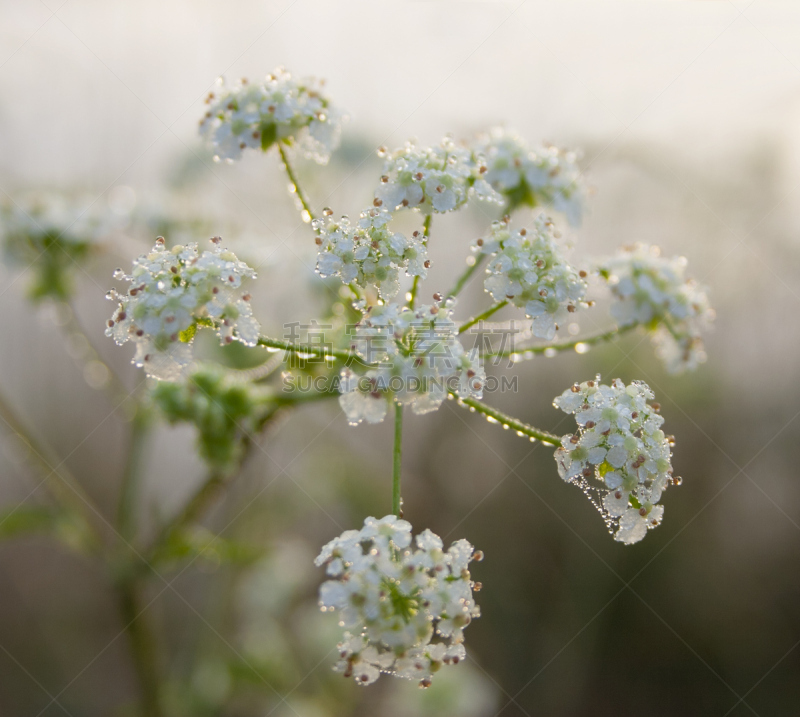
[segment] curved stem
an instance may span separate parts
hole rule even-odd
[[[474,263],[468,266],[466,269],[457,280],[454,286],[446,296],[451,297],[456,297],[464,287],[472,276],[486,259],[488,255],[482,253],[475,257]]]
[[[420,276],[415,276],[412,285],[410,292],[410,296],[408,303],[409,308],[413,309],[414,307],[418,291],[420,280]],[[430,235],[430,231],[432,220],[432,214],[426,214],[423,224],[423,245],[426,246]]]
[[[392,514],[398,517],[402,517],[401,482],[402,437],[403,406],[399,403],[395,403],[395,415],[393,459],[392,505]]]
[[[458,331],[459,335],[463,333],[476,324],[488,318],[507,305],[508,301],[504,300],[497,303],[482,313],[474,317],[463,324],[461,326]]]
[[[303,220],[307,223],[315,219],[315,216],[308,199],[302,189],[290,163],[284,147],[279,141],[278,147],[282,162],[292,185],[299,199],[304,211]]]
[[[455,392],[451,391],[451,395],[456,398],[459,405],[467,407],[485,416],[489,422],[501,424],[505,428],[513,430],[517,433],[553,446],[561,446],[561,440],[558,436],[531,426],[496,409],[492,408],[481,402],[470,398],[459,398]]]
[[[77,515],[87,529],[92,541],[90,547],[94,550],[99,550],[102,543],[103,529],[107,527],[104,523],[100,512],[86,492],[52,452],[42,443],[34,439],[24,426],[4,397],[0,394],[0,420],[26,443],[30,450],[33,458],[39,465],[44,476],[44,482],[51,494],[61,506]]]
[[[484,354],[484,358],[522,358],[535,355],[563,351],[573,349],[580,345],[595,345],[610,340],[631,330],[638,325],[635,324],[623,327],[617,327],[598,333],[566,341],[544,345]]]

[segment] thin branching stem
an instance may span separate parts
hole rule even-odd
[[[461,334],[480,322],[485,320],[504,307],[509,303],[505,300],[504,300],[495,304],[485,311],[468,320],[468,321],[460,326],[458,333]]]
[[[536,428],[485,404],[480,401],[469,398],[461,398],[451,391],[451,395],[457,399],[458,405],[466,407],[485,416],[489,422],[498,424],[506,429],[513,430],[521,435],[538,440],[543,443],[555,446],[561,446],[561,439],[554,434]]]
[[[330,360],[337,359],[362,365],[367,367],[372,366],[357,355],[354,352],[325,346],[305,344],[299,344],[263,336],[258,339],[258,345],[269,348],[287,351],[292,353],[301,354],[311,358],[321,358]]]
[[[307,197],[302,189],[290,162],[284,146],[279,141],[278,147],[283,165],[287,174],[307,217],[304,217],[304,221],[310,222],[316,218],[309,201]]]
[[[91,537],[91,549],[99,550],[107,527],[101,517],[101,513],[92,500],[63,464],[42,441],[34,438],[21,421],[14,410],[4,397],[0,394],[0,420],[26,444],[34,461],[38,464],[44,476],[44,484],[57,503],[80,519],[85,527],[89,529],[87,535]]]
[[[393,463],[392,502],[392,514],[399,517],[402,516],[401,484],[402,442],[403,406],[395,401]]]
[[[475,261],[465,269],[465,270],[459,277],[453,287],[446,296],[451,297],[457,297],[473,275],[483,263],[486,258],[486,254],[481,253],[476,257],[474,257]]]
[[[609,341],[633,329],[636,325],[621,327],[615,327],[598,333],[569,340],[555,343],[488,353],[484,354],[484,359],[499,358],[524,358],[535,355],[571,350],[582,345],[587,346],[595,345]]]
[[[412,285],[408,302],[409,308],[413,309],[414,307],[418,292],[420,281],[420,277],[415,275]],[[430,232],[432,220],[432,214],[426,214],[423,224],[423,245],[426,247],[430,236]]]
[[[135,537],[136,529],[136,509],[141,482],[143,465],[146,452],[146,441],[148,432],[149,418],[143,405],[139,403],[132,419],[127,457],[121,485],[117,511],[117,522],[118,530],[125,542],[131,540]]]

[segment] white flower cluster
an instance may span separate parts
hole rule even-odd
[[[37,192],[18,197],[14,200],[0,204],[0,237],[4,254],[10,263],[32,269],[29,289],[31,298],[36,301],[46,298],[51,298],[62,301],[68,299],[73,290],[73,275],[82,262],[98,251],[102,243],[124,227],[124,220],[90,197],[72,197],[50,192]]]
[[[415,310],[393,303],[370,307],[352,335],[352,349],[366,362],[375,366],[362,375],[347,367],[341,375],[339,402],[352,426],[363,420],[377,424],[385,418],[390,400],[410,406],[417,415],[437,410],[452,390],[462,397],[481,398],[486,376],[477,349],[467,351],[459,340],[457,327],[451,318],[452,308],[442,303],[438,293],[433,304],[419,307]]]
[[[221,79],[218,92],[210,92],[206,100],[210,107],[200,122],[200,133],[213,145],[216,160],[223,159],[233,161],[240,158],[245,148],[260,148],[266,150],[276,142],[289,142],[305,156],[321,164],[327,163],[331,153],[339,145],[342,117],[322,91],[322,82],[313,79],[297,80],[280,67],[260,83],[251,83],[244,79],[228,88]]]
[[[557,239],[558,235],[551,220],[541,215],[534,220],[532,232],[524,228],[512,232],[508,220],[493,222],[489,238],[478,240],[476,249],[491,255],[486,271],[485,288],[497,302],[508,301],[520,308],[532,319],[532,331],[535,336],[549,340],[554,337],[560,323],[580,306],[587,288],[585,270],[578,271],[567,262]]]
[[[564,480],[578,485],[589,495],[598,491],[604,494],[596,506],[603,514],[610,528],[616,528],[615,539],[628,545],[640,541],[649,529],[660,525],[663,515],[663,506],[657,504],[668,484],[680,484],[680,479],[672,477],[671,454],[672,437],[666,437],[661,427],[665,419],[658,414],[659,404],[647,404],[655,396],[645,382],[634,381],[628,386],[616,378],[610,386],[600,384],[600,376],[593,380],[574,385],[554,400],[554,406],[569,414],[574,414],[579,427],[578,434],[563,436],[561,446],[555,453],[559,474]],[[601,483],[602,489],[588,482],[592,477]]]
[[[514,132],[501,128],[495,128],[476,142],[475,149],[482,157],[487,170],[484,176],[494,189],[505,197],[511,209],[521,205],[531,206],[548,205],[565,214],[569,222],[574,226],[580,223],[584,208],[585,192],[577,162],[577,152],[561,150],[553,146],[541,146],[531,149],[522,138]]]
[[[617,255],[600,266],[600,273],[607,281],[616,300],[610,310],[621,327],[639,324],[652,330],[657,352],[669,372],[674,373],[695,369],[706,360],[701,333],[715,317],[704,288],[685,276],[686,260],[682,257],[663,258],[658,247],[637,244],[622,249]]]
[[[231,252],[220,247],[220,237],[213,237],[213,248],[199,253],[197,244],[178,245],[169,250],[165,248],[164,239],[159,237],[150,253],[141,256],[134,261],[132,273],[128,276],[119,268],[114,274],[114,278],[128,280],[132,284],[125,295],[113,290],[106,296],[120,304],[108,324],[105,333],[120,345],[130,340],[137,344],[133,364],[145,369],[147,375],[164,380],[175,380],[185,375],[192,358],[191,344],[198,326],[213,327],[223,344],[236,340],[248,346],[256,346],[261,326],[253,316],[249,294],[240,291],[243,278],[255,278],[255,272]]]
[[[455,210],[466,204],[471,195],[501,204],[502,199],[483,178],[479,164],[468,149],[459,146],[446,137],[439,146],[420,148],[409,142],[402,148],[390,153],[382,149],[378,154],[386,158],[380,185],[375,193],[375,204],[391,210],[401,207],[417,208],[428,215],[432,212],[443,213]]]
[[[401,269],[409,276],[417,276],[424,280],[430,265],[422,234],[416,230],[409,239],[403,234],[391,231],[388,226],[392,218],[391,213],[383,208],[373,208],[361,213],[357,223],[351,223],[348,217],[344,216],[338,221],[333,219],[331,210],[323,211],[324,217],[313,221],[312,225],[317,234],[316,242],[319,248],[316,271],[323,277],[338,276],[346,284],[354,282],[362,288],[375,287],[383,299],[391,300],[400,290],[399,273]]]
[[[483,558],[466,539],[457,541],[445,552],[441,538],[426,529],[412,541],[411,524],[392,515],[379,519],[367,518],[361,530],[349,530],[325,545],[314,563],[325,568],[330,579],[320,587],[320,609],[338,611],[341,627],[346,628],[335,669],[363,686],[376,682],[381,672],[416,681],[423,687],[429,686],[433,675],[444,665],[457,663],[465,658],[463,630],[481,613],[473,598],[469,562]]]

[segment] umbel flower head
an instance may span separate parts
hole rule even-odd
[[[151,252],[134,260],[132,274],[126,275],[120,268],[114,273],[115,278],[127,280],[131,285],[126,294],[111,290],[106,297],[118,303],[118,307],[109,321],[105,333],[119,344],[132,341],[137,345],[133,363],[144,368],[147,375],[164,380],[176,380],[185,374],[192,360],[192,344],[197,328],[206,326],[214,329],[223,344],[236,340],[248,346],[256,346],[261,326],[253,316],[249,294],[242,289],[242,279],[256,277],[255,272],[231,252],[223,248],[219,237],[212,238],[212,249],[199,253],[196,243],[166,248],[163,237],[158,237]]]
[[[83,202],[61,195],[37,193],[0,205],[0,234],[4,253],[11,263],[32,268],[32,282],[29,289],[31,298],[35,301],[50,298],[63,301],[72,295],[74,270],[93,253],[97,251],[99,243],[111,234],[119,223],[110,213],[97,211],[97,204],[90,199]]]
[[[541,215],[535,219],[531,230],[524,228],[514,231],[510,230],[509,219],[492,223],[490,237],[478,240],[477,250],[491,255],[486,270],[485,288],[497,302],[506,300],[525,311],[526,315],[532,319],[532,331],[535,336],[549,340],[554,337],[560,323],[580,306],[587,288],[585,271],[578,271],[566,261],[561,247],[557,241],[558,235],[551,220]]]
[[[319,248],[316,271],[323,277],[337,276],[346,284],[353,282],[363,288],[374,287],[383,299],[391,300],[400,290],[399,277],[400,271],[404,271],[406,275],[426,278],[430,264],[421,232],[416,231],[409,237],[389,229],[388,225],[392,217],[391,213],[383,208],[373,208],[361,213],[357,223],[351,223],[348,217],[344,216],[339,220],[333,220],[331,210],[325,209],[322,218],[314,220],[312,225],[317,234],[316,242]]]
[[[334,668],[363,686],[375,682],[381,672],[416,681],[423,687],[430,686],[433,675],[445,665],[456,664],[466,657],[463,631],[480,612],[471,592],[479,586],[472,582],[468,567],[471,561],[483,559],[466,540],[458,540],[445,552],[440,538],[427,529],[412,539],[412,526],[392,514],[379,520],[367,517],[361,530],[349,530],[325,545],[314,563],[325,568],[330,579],[320,587],[320,606],[323,611],[338,611],[340,626],[346,630],[339,647],[339,659]]]
[[[206,99],[209,108],[200,122],[200,133],[214,146],[215,160],[224,159],[230,161],[238,160],[246,148],[259,148],[265,151],[278,141],[294,146],[305,156],[321,164],[327,163],[331,153],[339,145],[342,117],[322,91],[323,82],[312,79],[297,80],[281,67],[259,83],[242,80],[228,88],[221,79],[219,90],[210,93]]]
[[[529,147],[523,139],[514,132],[503,128],[494,128],[488,134],[481,136],[475,144],[475,150],[481,158],[486,170],[484,177],[507,201],[509,211],[523,205],[532,207],[547,205],[564,214],[573,226],[580,224],[583,212],[586,193],[577,164],[578,155],[575,151],[562,150],[552,146]]]
[[[456,145],[450,138],[445,138],[439,146],[419,148],[409,141],[404,147],[390,153],[382,148],[378,154],[386,159],[381,182],[375,193],[375,205],[384,207],[391,211],[405,207],[416,208],[427,214],[434,212],[443,213],[455,210],[465,205],[471,196],[499,203],[503,200],[482,177],[480,165],[474,161],[473,155],[467,148]]]
[[[612,315],[622,327],[640,323],[651,331],[657,354],[671,374],[695,369],[706,360],[701,333],[714,320],[714,312],[710,305],[705,289],[694,281],[685,277],[686,259],[682,257],[663,258],[658,247],[637,244],[620,250],[618,254],[601,265],[599,271],[606,280],[616,300],[611,309]]]
[[[351,344],[353,350],[374,368],[359,375],[352,366],[344,369],[339,386],[341,394],[339,402],[352,426],[363,420],[373,424],[382,421],[392,400],[411,407],[415,414],[423,414],[438,409],[451,390],[461,397],[481,398],[486,377],[477,349],[467,351],[459,340],[457,327],[451,318],[452,304],[443,304],[437,293],[434,303],[413,309],[394,303],[373,306],[355,328]]]
[[[658,503],[667,485],[680,484],[680,478],[672,478],[671,449],[674,439],[665,435],[661,427],[664,422],[657,403],[649,403],[655,396],[645,382],[635,381],[626,386],[620,379],[613,380],[610,386],[601,384],[598,375],[596,379],[574,385],[554,400],[554,406],[576,417],[578,433],[565,435],[555,453],[559,474],[565,481],[578,485],[587,494],[603,516],[610,529],[615,530],[615,539],[626,544],[636,543],[644,537],[647,530],[659,526],[665,509]]]

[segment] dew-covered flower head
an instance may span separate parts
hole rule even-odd
[[[327,209],[323,212],[323,217],[314,221],[312,225],[317,234],[316,242],[319,249],[316,271],[323,277],[337,276],[346,284],[354,283],[363,288],[373,287],[383,299],[389,300],[395,297],[400,288],[399,278],[401,271],[408,276],[426,278],[430,264],[421,232],[416,231],[408,237],[401,233],[392,231],[388,226],[392,216],[385,208],[373,208],[362,213],[356,223],[345,216],[338,220],[333,219],[331,210]]]
[[[554,452],[559,474],[564,480],[579,486],[602,514],[610,530],[615,531],[615,540],[631,545],[642,539],[648,530],[661,524],[664,508],[659,504],[663,491],[670,485],[679,484],[681,479],[672,477],[671,450],[673,439],[665,435],[661,427],[664,421],[658,404],[652,402],[654,395],[645,382],[635,381],[627,385],[617,378],[609,385],[601,385],[599,378],[574,385],[554,400],[554,406],[575,417],[578,427],[577,433],[563,436],[561,447]]]
[[[405,207],[416,208],[427,214],[432,212],[443,213],[456,210],[465,205],[471,196],[499,203],[502,199],[483,178],[479,164],[475,162],[469,149],[455,144],[450,138],[445,138],[440,145],[432,147],[419,147],[409,142],[403,147],[392,152],[381,149],[378,154],[386,159],[379,186],[375,193],[375,205],[392,210]]]
[[[323,82],[311,78],[299,80],[280,67],[261,82],[250,82],[244,79],[229,87],[221,80],[217,90],[210,93],[206,99],[208,110],[200,122],[200,133],[212,144],[216,160],[236,161],[247,147],[266,150],[279,141],[294,147],[303,155],[321,164],[325,164],[340,142],[342,116],[323,92]]]
[[[452,318],[452,306],[442,303],[440,296],[436,294],[434,303],[413,309],[394,303],[373,306],[353,329],[351,336],[351,347],[371,368],[365,373],[354,364],[343,371],[340,383],[340,404],[352,425],[364,420],[373,423],[382,421],[392,400],[411,407],[417,415],[437,410],[451,391],[462,397],[481,398],[486,379],[485,372],[477,349],[467,350],[459,340],[458,328]]]
[[[374,683],[382,672],[418,682],[423,687],[430,686],[433,675],[446,665],[456,664],[465,658],[464,629],[481,614],[472,595],[477,586],[471,579],[469,563],[482,558],[466,540],[457,541],[445,552],[441,538],[427,529],[412,539],[412,525],[392,515],[380,519],[366,518],[362,530],[348,530],[327,544],[316,559],[316,565],[325,567],[329,579],[320,588],[320,604],[322,611],[337,611],[340,626],[345,629],[335,670],[363,685]]]
[[[520,308],[532,319],[532,331],[535,336],[551,340],[562,322],[581,305],[587,288],[585,271],[575,269],[566,260],[563,249],[558,240],[559,235],[550,219],[541,215],[534,220],[531,228],[511,229],[509,220],[494,222],[489,236],[478,240],[477,250],[490,255],[486,270],[485,288],[497,302],[507,301]]]
[[[611,308],[612,315],[621,326],[642,325],[651,330],[657,353],[671,374],[693,369],[706,360],[701,334],[714,319],[714,312],[710,305],[705,288],[685,276],[686,259],[682,257],[663,258],[658,247],[638,244],[620,250],[616,256],[604,262],[600,267],[600,273],[607,281],[615,300]]]
[[[201,327],[213,328],[223,344],[238,341],[248,346],[256,346],[261,326],[253,315],[249,295],[242,286],[242,280],[255,278],[255,272],[231,252],[223,248],[219,236],[212,239],[212,248],[200,253],[196,243],[179,245],[167,250],[163,237],[159,237],[150,252],[137,258],[129,275],[118,269],[113,276],[131,283],[127,293],[122,294],[113,289],[107,297],[119,304],[108,324],[105,333],[120,345],[130,340],[137,344],[133,364],[144,368],[148,375],[162,380],[175,380],[185,374],[192,360],[192,343],[196,330]]]
[[[515,132],[501,128],[494,128],[488,134],[481,136],[475,144],[475,150],[481,157],[486,169],[484,176],[491,186],[504,197],[510,210],[520,206],[548,206],[565,214],[571,225],[579,225],[583,214],[586,193],[577,163],[578,153],[547,145],[531,147]]]

